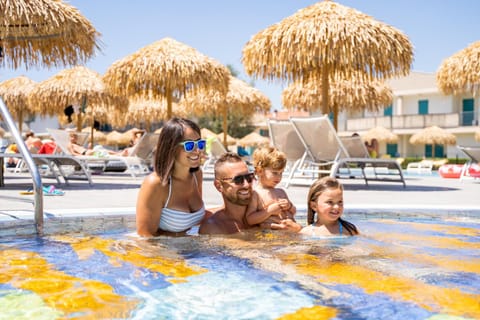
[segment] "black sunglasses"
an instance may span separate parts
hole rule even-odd
[[[245,180],[248,182],[246,183],[252,183],[252,182],[255,178],[255,177],[254,173],[247,173],[249,174],[239,175],[232,178],[222,178],[221,180],[223,181],[230,180],[230,182],[232,182],[236,185],[243,185]]]

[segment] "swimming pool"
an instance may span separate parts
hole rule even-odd
[[[480,318],[480,218],[469,216],[423,216],[373,215],[350,214],[346,218],[357,225],[363,235],[356,237],[307,238],[275,232],[254,231],[234,236],[211,237],[194,235],[181,238],[164,237],[148,241],[135,238],[127,231],[88,235],[80,233],[0,241],[0,319],[53,319],[60,318],[91,319],[373,319],[444,319],[449,317]]]

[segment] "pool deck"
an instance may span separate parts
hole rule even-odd
[[[461,213],[468,216],[480,217],[480,179],[466,179],[462,181],[455,179],[445,179],[435,175],[430,176],[422,175],[405,175],[406,187],[399,183],[371,181],[367,187],[362,179],[341,179],[345,189],[344,198],[346,212],[377,212],[381,211],[400,212],[420,212],[456,214]],[[139,187],[143,180],[143,176],[134,179],[127,173],[104,173],[100,175],[92,175],[94,185],[90,186],[86,180],[72,180],[69,185],[58,185],[54,179],[43,179],[42,183],[45,187],[53,184],[66,192],[63,196],[44,196],[44,211],[48,217],[85,216],[94,216],[100,214],[123,215],[129,215],[134,217],[136,200]],[[5,186],[0,187],[0,230],[2,223],[33,219],[34,212],[33,201],[34,195],[20,195],[20,191],[25,191],[32,185],[30,176],[26,173],[17,173],[5,172]],[[205,175],[203,188],[204,198],[207,208],[223,204],[220,195],[213,185],[212,176]],[[307,181],[300,185],[294,185],[286,189],[290,199],[301,209],[305,209],[308,186],[311,181]]]

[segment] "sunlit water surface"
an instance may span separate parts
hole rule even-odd
[[[254,231],[234,236],[209,237],[196,235],[180,238],[163,237],[148,241],[139,239],[126,232],[97,235],[66,235],[0,241],[0,319],[279,319],[480,319],[480,220],[475,218],[361,218],[354,215],[346,218],[357,226],[363,235],[355,237],[310,238],[278,232]]]

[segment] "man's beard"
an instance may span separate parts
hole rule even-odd
[[[246,206],[250,203],[251,199],[251,194],[250,192],[250,197],[247,198],[241,197],[236,193],[232,194],[226,194],[225,196],[227,200],[234,204],[239,205]]]

